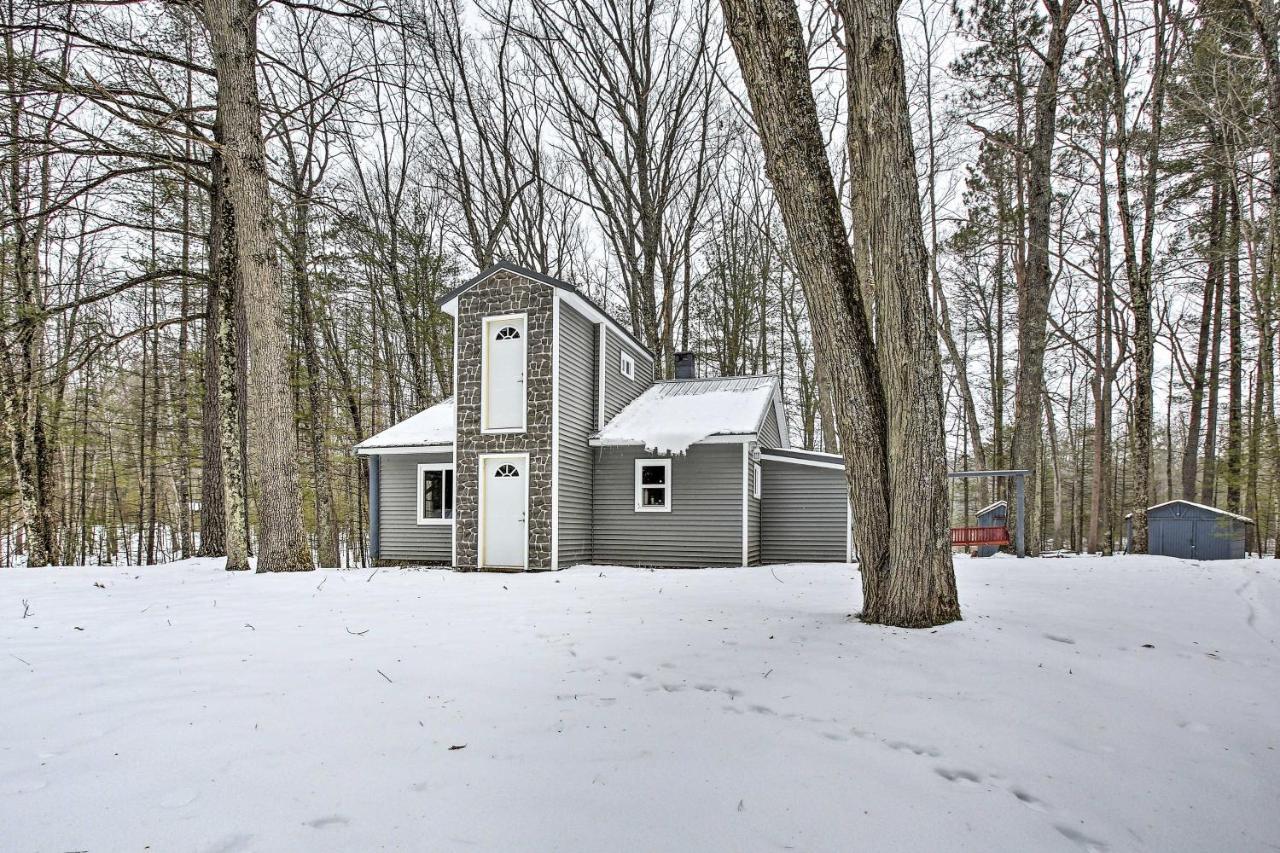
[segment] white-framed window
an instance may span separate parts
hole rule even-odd
[[[619,368],[621,375],[629,379],[634,379],[635,371],[635,361],[627,352],[623,351],[620,354],[620,361]]]
[[[754,499],[759,500],[762,494],[762,466],[758,461],[753,464],[753,475],[754,479],[753,486],[753,495]]]
[[[671,459],[636,459],[635,464],[635,512],[671,512]]]
[[[438,524],[452,524],[454,517],[454,466],[450,463],[425,463],[417,465],[417,489],[418,525]]]

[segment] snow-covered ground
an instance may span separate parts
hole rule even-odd
[[[210,560],[155,567],[0,571],[0,848],[6,851],[639,850],[1056,850],[1245,851],[1278,849],[1280,835],[1280,564],[1273,560],[1203,563],[1138,558],[957,561],[966,621],[933,631],[892,630],[856,623],[857,573],[846,565],[688,571],[581,568],[554,574],[508,575],[391,570],[268,576],[224,573]]]

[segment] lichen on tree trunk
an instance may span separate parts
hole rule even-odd
[[[220,153],[226,174],[224,186],[234,214],[237,266],[246,304],[249,360],[250,435],[253,452],[258,525],[258,572],[313,570],[311,552],[302,527],[300,479],[292,395],[289,388],[282,280],[277,254],[256,77],[258,4],[249,0],[205,0],[203,7],[210,36],[217,87],[217,107],[221,133]]]

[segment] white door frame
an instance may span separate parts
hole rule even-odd
[[[527,428],[528,402],[528,345],[529,325],[527,312],[516,312],[483,317],[482,323],[481,382],[481,434],[513,434],[524,433]],[[490,384],[487,368],[489,359],[490,337],[491,326],[504,322],[509,322],[518,319],[522,321],[520,338],[522,350],[521,360],[523,375],[521,386],[523,401],[520,408],[521,420],[519,427],[499,428],[488,428],[488,399],[490,391]]]
[[[479,453],[478,458],[478,487],[477,568],[487,568],[485,560],[485,522],[487,511],[485,492],[486,472],[486,461],[490,459],[515,459],[523,461],[525,529],[522,570],[528,570],[528,552],[530,517],[529,506],[530,453],[517,453],[495,452],[493,453]],[[511,568],[505,566],[496,568]]]

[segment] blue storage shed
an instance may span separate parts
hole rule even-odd
[[[1209,560],[1222,559],[1242,559],[1246,556],[1248,539],[1253,520],[1241,515],[1184,500],[1174,500],[1148,508],[1148,553],[1187,559]],[[1126,521],[1127,532],[1131,534],[1131,514]]]
[[[986,528],[993,527],[1007,527],[1008,512],[1007,501],[999,500],[980,510],[976,514],[977,526]],[[989,557],[999,552],[999,545],[982,545],[975,548],[975,556],[982,557]]]

